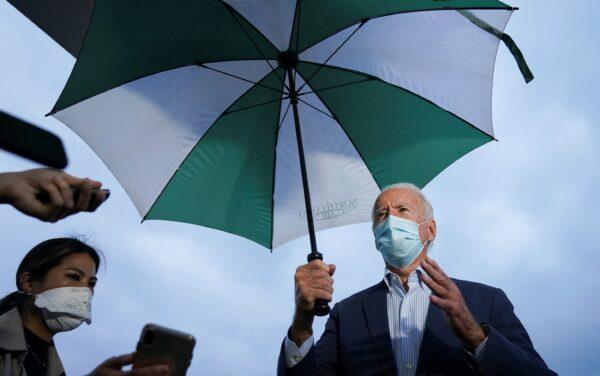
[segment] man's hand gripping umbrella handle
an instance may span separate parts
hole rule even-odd
[[[313,314],[317,316],[327,316],[330,312],[330,307],[327,301],[320,299],[316,299],[314,305]],[[307,255],[307,261],[310,262],[316,260],[323,260],[323,257],[321,253],[317,251],[314,251]]]

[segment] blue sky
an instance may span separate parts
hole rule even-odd
[[[431,255],[452,276],[504,288],[541,355],[554,370],[565,375],[600,374],[600,358],[596,347],[600,340],[600,323],[593,313],[600,309],[598,289],[600,256],[598,241],[600,202],[595,195],[600,191],[600,130],[595,124],[600,115],[597,96],[599,48],[597,26],[600,8],[595,2],[579,0],[567,2],[533,0],[510,3],[522,8],[514,14],[506,30],[521,48],[537,79],[526,86],[508,50],[501,45],[496,66],[493,105],[495,132],[499,142],[489,143],[456,162],[424,188],[433,204],[438,225],[438,238]],[[108,262],[101,272],[93,306],[93,324],[55,338],[68,374],[84,374],[108,357],[133,350],[143,324],[153,322],[195,334],[197,343],[190,374],[259,375],[274,374],[279,348],[293,312],[293,272],[304,261],[308,247],[307,237],[288,243],[272,254],[254,243],[225,233],[187,224],[149,221],[141,224],[137,211],[112,175],[83,141],[58,121],[42,116],[52,108],[67,79],[75,60],[7,3],[0,2],[0,36],[4,50],[0,56],[0,108],[51,130],[62,137],[71,161],[68,172],[101,180],[113,193],[110,199],[95,215],[78,215],[51,226],[23,216],[6,206],[0,207],[2,262],[0,266],[0,295],[14,291],[14,273],[24,253],[41,240],[71,234],[84,234],[105,253]],[[369,223],[320,232],[317,237],[327,261],[337,263],[335,302],[381,280],[384,264],[374,248]],[[0,171],[27,169],[36,165],[0,151]],[[315,331],[320,334],[325,319],[317,319]]]

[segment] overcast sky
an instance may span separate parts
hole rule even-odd
[[[596,196],[600,190],[600,142],[598,88],[599,44],[597,27],[600,5],[591,1],[526,1],[510,3],[522,8],[514,14],[506,30],[518,44],[537,78],[526,86],[507,48],[501,45],[496,66],[493,111],[496,141],[481,147],[450,166],[424,189],[434,207],[439,233],[432,255],[451,276],[503,288],[541,355],[553,370],[565,375],[600,374],[600,326],[596,312],[600,311],[599,274],[600,248],[598,244],[600,202]],[[100,273],[93,306],[93,324],[54,338],[68,374],[85,374],[107,357],[133,351],[143,324],[153,322],[191,333],[198,339],[190,374],[259,375],[274,374],[281,341],[291,320],[293,305],[293,272],[304,261],[309,247],[306,236],[286,244],[272,254],[253,242],[225,233],[187,224],[153,221],[141,224],[138,213],[114,177],[83,141],[58,121],[44,116],[53,106],[70,73],[75,60],[7,3],[0,1],[0,78],[0,108],[60,134],[70,157],[69,173],[99,179],[113,192],[111,198],[95,215],[82,214],[53,225],[27,218],[6,206],[0,206],[1,230],[0,296],[13,291],[15,269],[25,253],[43,239],[81,233],[105,253],[108,263]],[[337,263],[335,302],[377,282],[383,277],[383,261],[375,249],[369,223],[320,232],[317,237],[327,262]],[[0,172],[37,167],[0,150]],[[317,319],[315,332],[321,332],[325,319]]]

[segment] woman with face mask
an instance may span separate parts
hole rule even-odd
[[[96,273],[100,265],[100,257],[97,251],[79,240],[68,238],[58,238],[45,241],[34,247],[24,258],[18,268],[16,275],[17,290],[0,301],[0,375],[5,376],[56,376],[65,375],[64,370],[53,341],[54,334],[75,329],[83,323],[92,324],[91,309],[92,298],[97,280]],[[133,354],[108,359],[90,374],[96,376],[126,374],[120,369],[133,361]],[[169,375],[169,367],[162,365],[136,369],[134,375]]]

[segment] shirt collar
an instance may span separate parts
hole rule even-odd
[[[386,266],[385,270],[384,279],[389,291],[396,290],[402,295],[406,294],[406,293],[399,277]],[[414,271],[410,273],[407,282],[409,286],[417,286],[423,290],[428,290],[428,286],[422,282],[419,275],[423,274],[421,267],[417,267]]]

